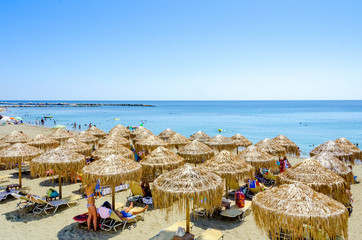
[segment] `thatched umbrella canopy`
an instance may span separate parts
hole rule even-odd
[[[0,151],[0,162],[2,162],[6,164],[6,165],[13,164],[18,164],[19,172],[19,184],[21,188],[22,186],[21,171],[21,166],[24,161],[30,161],[44,152],[44,151],[38,148],[34,147],[21,143],[17,143],[1,150]]]
[[[105,132],[95,126],[93,126],[87,130],[85,131],[91,134],[100,139],[101,138],[105,136],[106,134]]]
[[[286,155],[286,151],[284,147],[281,146],[275,142],[270,139],[266,138],[263,140],[262,140],[255,144],[255,146],[260,148],[264,150],[272,155],[277,156],[280,158],[285,156]]]
[[[117,134],[122,136],[128,139],[130,137],[130,133],[131,133],[129,129],[124,126],[120,124],[117,125],[110,130],[108,134],[111,135],[109,134],[117,133]]]
[[[144,178],[149,177],[152,179],[157,178],[158,174],[162,174],[163,171],[166,170],[168,171],[179,167],[184,164],[184,160],[183,158],[164,147],[158,147],[140,161],[140,162],[142,166],[142,173]]]
[[[347,139],[343,137],[343,138],[336,139],[335,142],[340,145],[350,150],[353,154],[355,159],[362,160],[362,152],[357,146],[352,143]]]
[[[195,140],[190,143],[182,147],[178,150],[178,154],[182,157],[188,162],[197,163],[201,163],[215,155],[214,154],[214,151],[209,147],[207,145],[196,140]]]
[[[291,239],[304,239],[304,233],[307,231],[310,235],[311,239],[335,239],[339,236],[343,236],[346,240],[348,237],[348,212],[345,206],[323,194],[315,191],[311,188],[303,184],[298,183],[294,184],[282,185],[259,193],[253,197],[251,206],[253,215],[257,226],[265,232],[274,240],[280,239],[280,233],[286,233],[291,236]]]
[[[168,145],[167,143],[158,137],[154,135],[150,135],[150,136],[144,139],[137,141],[136,144],[135,149],[136,147],[137,151],[146,151],[150,152],[154,150],[158,147],[167,147]]]
[[[114,209],[115,203],[115,187],[120,184],[126,181],[134,181],[139,182],[141,178],[142,174],[142,169],[140,164],[132,160],[116,155],[111,155],[84,167],[82,171],[82,182],[87,185],[93,183],[97,182],[98,178],[104,185],[110,185],[112,188],[112,205]]]
[[[288,138],[286,136],[282,135],[278,135],[278,136],[272,139],[275,142],[279,145],[285,148],[287,154],[294,155],[294,156],[298,156],[300,155],[298,146]]]
[[[253,167],[245,162],[229,151],[224,150],[219,153],[207,161],[202,165],[202,169],[212,172],[216,174],[225,179],[225,184],[226,196],[224,197],[228,198],[228,182],[232,180],[236,179],[240,181],[244,179],[249,179],[253,178],[254,172]]]
[[[219,152],[223,150],[231,151],[235,149],[236,147],[233,141],[227,137],[221,135],[217,135],[205,141],[205,144],[218,151]]]
[[[98,145],[101,147],[108,144],[108,145],[112,145],[116,144],[117,145],[121,145],[128,148],[130,147],[130,141],[129,139],[124,137],[120,135],[115,134],[111,134],[99,141]],[[109,143],[107,143],[111,141],[113,142]]]
[[[10,143],[6,143],[4,140],[0,139],[0,150],[9,146],[10,146]]]
[[[277,158],[260,148],[255,146],[250,146],[241,151],[238,155],[238,157],[243,160],[247,163],[254,167],[256,171],[259,171],[259,169],[264,168],[275,170],[278,168],[276,161],[277,161]]]
[[[167,143],[169,144],[170,148],[174,148],[178,149],[183,146],[184,146],[190,143],[191,141],[182,135],[177,133],[176,133],[169,138],[168,137]]]
[[[176,209],[180,212],[186,210],[186,232],[190,232],[190,205],[195,205],[200,206],[203,201],[202,207],[206,209],[207,212],[210,212],[221,205],[223,190],[223,182],[221,178],[215,174],[200,168],[194,168],[188,165],[184,165],[184,166],[162,174],[152,183],[153,190],[152,192],[155,208],[172,208]]]
[[[85,155],[86,156],[90,156],[92,151],[92,148],[88,145],[85,143],[79,141],[74,138],[69,138],[69,139],[62,143],[61,146],[62,147],[65,149],[81,154]]]
[[[297,183],[302,183],[308,185],[316,191],[323,193],[330,196],[340,202],[345,203],[348,201],[348,197],[346,191],[349,187],[349,186],[344,179],[334,172],[324,167],[318,162],[314,159],[310,158],[302,161],[291,168],[289,168],[284,172],[278,175],[277,174],[276,185],[288,184]]]
[[[142,126],[140,126],[138,127],[130,133],[132,139],[133,139],[138,135],[143,132],[146,132],[150,134],[151,135],[153,135],[153,133],[149,130],[146,128]]]
[[[52,139],[41,134],[38,134],[34,139],[27,143],[29,145],[35,147],[37,147],[43,150],[47,151],[51,149],[53,149],[59,146],[61,144],[56,140]]]
[[[56,140],[60,142],[61,143],[65,142],[68,139],[74,137],[72,133],[68,130],[60,129],[56,129],[56,130],[52,132],[52,133],[48,135],[48,137]]]
[[[245,148],[253,144],[252,143],[252,142],[240,134],[238,133],[233,136],[229,138],[231,139],[229,140],[233,141],[234,144],[237,148],[237,154],[238,152],[238,148],[241,147],[245,147]]]
[[[192,141],[196,140],[200,142],[205,142],[210,139],[210,136],[205,133],[203,131],[199,131],[195,133],[188,138]]]
[[[83,131],[79,133],[75,136],[75,139],[79,141],[87,144],[92,147],[93,146],[95,146],[98,140],[98,137],[97,137],[86,131]]]
[[[166,141],[172,136],[176,133],[176,132],[172,130],[169,128],[166,129],[159,134],[158,136],[165,141]]]
[[[154,134],[147,131],[143,131],[145,132],[142,132],[138,134],[132,139],[133,143],[133,145],[136,145],[137,142],[141,140],[145,139],[150,136],[155,136]]]
[[[120,146],[116,148],[108,148],[107,146],[103,146],[92,153],[92,155],[95,159],[96,160],[100,159],[105,158],[111,155],[117,155],[133,160],[135,159],[134,153],[129,149],[124,147],[125,146]]]
[[[7,143],[13,144],[18,143],[25,143],[29,141],[30,141],[30,139],[24,132],[20,131],[14,131],[12,132],[4,137],[3,136],[3,140]]]
[[[323,152],[311,158],[315,159],[318,162],[324,167],[336,173],[340,176],[349,184],[355,183],[354,182],[354,176],[352,170],[343,162],[331,154],[327,152]]]
[[[69,173],[74,174],[78,174],[81,170],[85,164],[85,156],[82,155],[73,151],[71,151],[62,147],[57,148],[49,151],[32,160],[30,164],[31,173],[33,176],[37,175],[42,176],[46,176],[46,172],[51,169],[54,175],[58,175],[59,187],[59,193],[61,199],[62,197],[62,176],[68,177]]]
[[[338,144],[334,141],[329,141],[322,144],[315,148],[310,152],[310,156],[312,157],[321,153],[322,152],[327,152],[333,155],[342,161],[346,161],[352,163],[350,164],[354,164],[354,156],[352,152],[343,146],[342,146]]]

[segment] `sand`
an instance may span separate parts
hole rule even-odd
[[[166,220],[166,213],[159,209],[150,209],[146,212],[144,221],[139,221],[136,226],[131,225],[130,229],[106,232],[105,231],[89,232],[83,227],[71,219],[76,215],[87,212],[86,203],[86,199],[81,199],[78,205],[70,208],[66,207],[60,208],[57,213],[46,215],[37,215],[29,213],[25,210],[16,210],[16,205],[18,201],[10,197],[0,203],[0,208],[1,238],[4,239],[112,239],[148,239],[154,236],[161,230],[169,226],[177,220],[185,219],[185,214],[172,213]],[[208,228],[218,229],[224,232],[224,239],[248,239],[252,240],[259,239],[261,240],[268,239],[266,235],[257,229],[252,215],[248,215],[242,223],[237,220],[226,220],[218,217],[211,219],[198,218],[193,220],[195,225],[191,232],[197,236]],[[349,219],[349,239],[356,240],[362,238],[362,219],[361,210],[362,206],[361,202],[362,198],[362,184],[356,184],[352,186],[352,191],[355,201],[353,214]],[[42,196],[45,195],[46,190],[50,187],[57,189],[57,182],[53,182],[48,178],[30,178],[29,173],[23,176],[23,185],[31,187],[31,193]],[[31,137],[35,137],[36,134],[48,134],[51,130],[46,128],[24,125],[18,126],[8,126],[0,127],[0,138],[14,130],[21,130]],[[79,194],[80,183],[65,183],[63,187],[63,196],[67,196],[71,194]],[[0,184],[1,185],[12,183],[17,183],[18,174],[16,170],[1,170],[0,175],[12,175],[9,182]],[[116,202],[121,202],[126,203],[126,199],[130,193],[130,189],[116,194]],[[111,196],[109,195],[96,200],[96,206],[100,206],[105,201],[111,202]],[[358,176],[362,176],[362,165],[356,165],[354,168],[354,174]],[[290,158],[292,165],[302,160],[300,159]]]

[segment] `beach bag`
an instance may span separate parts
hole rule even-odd
[[[148,205],[152,205],[153,203],[152,197],[143,197],[142,199],[143,203]]]
[[[59,195],[59,193],[54,189],[50,188],[47,192],[47,196],[52,198],[60,196]]]
[[[185,229],[181,227],[180,226],[177,230],[175,235],[178,236],[183,237],[185,234]]]
[[[235,193],[235,203],[239,208],[243,208],[245,205],[245,196],[243,192],[242,191],[238,191],[236,192]]]

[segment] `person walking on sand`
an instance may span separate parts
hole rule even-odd
[[[86,190],[85,190],[87,202],[88,216],[87,222],[88,230],[89,232],[91,229],[91,223],[93,219],[93,225],[94,231],[97,231],[98,220],[98,216],[97,211],[95,204],[95,200],[94,195],[95,195],[94,190],[96,184],[89,184],[88,186],[87,184]]]

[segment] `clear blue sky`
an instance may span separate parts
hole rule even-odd
[[[362,99],[362,1],[323,0],[239,0],[233,1],[179,0],[148,0],[142,1],[132,0],[95,0],[91,1],[69,0],[58,1],[42,0],[0,0],[0,99],[103,100],[229,100],[300,99]]]

